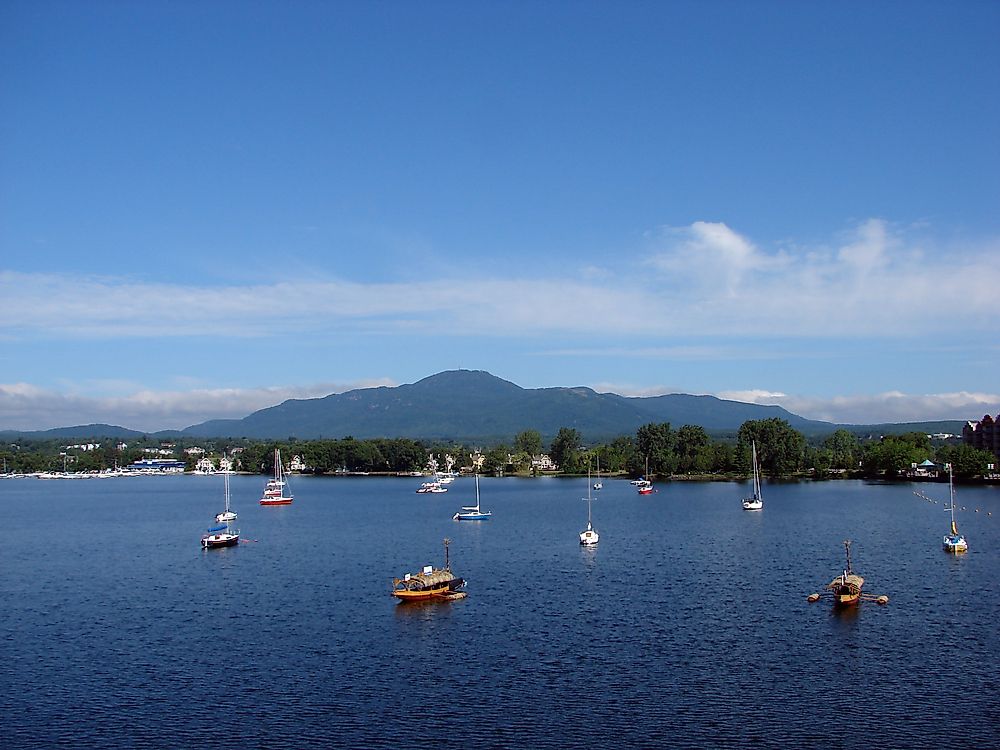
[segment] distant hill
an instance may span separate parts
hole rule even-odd
[[[132,430],[119,426],[104,424],[90,424],[76,426],[56,428],[39,431],[6,431],[0,432],[0,437],[20,437],[43,440],[57,438],[77,439],[82,438],[113,438],[118,439],[140,437],[149,433]]]
[[[359,389],[315,399],[292,400],[255,412],[239,420],[214,420],[189,427],[182,433],[196,437],[298,438],[395,437],[436,440],[466,440],[509,439],[524,429],[535,429],[549,440],[562,427],[576,428],[589,439],[603,439],[634,432],[639,426],[652,422],[670,422],[675,428],[685,424],[699,425],[710,431],[736,431],[744,421],[778,417],[804,432],[833,431],[834,424],[804,419],[782,408],[729,401],[710,396],[674,394],[639,399],[598,392],[586,387],[526,389],[483,371],[456,370],[439,373],[408,385]]]

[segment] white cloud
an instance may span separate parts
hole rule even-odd
[[[780,406],[795,414],[807,418],[843,424],[872,424],[964,419],[976,420],[988,413],[994,415],[1000,414],[1000,394],[959,392],[935,394],[910,394],[894,391],[879,394],[820,397],[787,394],[762,390],[746,391],[726,391],[715,394],[721,398],[752,403]]]
[[[280,403],[288,399],[315,398],[352,389],[396,384],[386,378],[349,384],[318,384],[303,386],[198,389],[166,391],[138,390],[123,396],[98,396],[48,390],[26,383],[0,384],[0,429],[37,430],[94,423],[106,423],[137,430],[153,432],[166,429],[181,429],[209,419],[224,418],[242,418],[257,410]]]
[[[873,218],[827,246],[763,248],[724,224],[704,222],[658,231],[646,259],[625,251],[616,266],[598,269],[583,260],[578,271],[559,277],[437,277],[397,283],[362,283],[312,277],[254,285],[205,286],[155,283],[119,277],[0,272],[0,338],[92,338],[192,336],[210,322],[212,335],[281,335],[342,330],[476,334],[493,337],[522,337],[526,335],[751,336],[763,339],[791,336],[894,336],[953,331],[990,331],[994,317],[995,290],[1000,287],[1000,239],[958,249],[937,245]]]
[[[992,317],[991,297],[1000,282],[999,239],[959,248],[924,246],[927,241],[879,220],[871,218],[826,247],[763,250],[724,225],[699,222],[682,229],[665,229],[657,236],[650,264],[662,274],[659,280],[667,288],[674,328],[704,335],[747,334],[765,338],[779,336],[895,336],[956,329],[987,331]]]

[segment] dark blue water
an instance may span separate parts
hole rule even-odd
[[[744,513],[738,503],[748,487],[731,484],[660,483],[658,494],[640,498],[626,482],[606,481],[593,506],[600,547],[582,550],[577,539],[587,520],[584,480],[482,479],[482,504],[495,515],[485,524],[453,522],[450,514],[475,498],[473,481],[460,478],[445,495],[416,495],[416,479],[293,479],[294,506],[258,507],[263,477],[234,477],[233,497],[245,543],[230,549],[201,551],[198,537],[223,505],[220,476],[72,481],[0,480],[0,746],[5,748],[210,747],[378,748],[832,747],[1000,747],[1000,489],[959,489],[959,524],[972,549],[965,557],[949,556],[940,549],[948,514],[911,494],[912,486],[850,482],[766,484],[764,512]],[[469,581],[467,600],[429,605],[399,605],[388,595],[391,578],[443,560],[443,537],[451,537],[452,568]],[[841,570],[845,537],[869,592],[892,597],[886,608],[868,602],[843,613],[804,600]],[[921,484],[920,489],[945,499],[947,486]]]

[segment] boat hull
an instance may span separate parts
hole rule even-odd
[[[585,531],[580,534],[580,544],[583,546],[590,546],[598,544],[599,540],[599,535],[593,531]]]
[[[400,581],[392,592],[393,596],[403,602],[410,602],[447,599],[456,597],[462,592],[458,590],[465,585],[465,580],[457,577],[452,579],[428,586],[417,588],[406,588],[405,583]]]
[[[948,552],[957,554],[967,552],[969,546],[963,536],[945,536],[943,539],[943,549]]]
[[[237,546],[239,542],[239,534],[216,534],[203,537],[201,541],[203,549],[212,549],[216,548]]]
[[[279,505],[289,505],[293,503],[293,498],[264,498],[260,499],[259,504],[264,506]]]
[[[491,519],[491,513],[487,512],[488,513],[457,513],[453,515],[453,520],[462,521],[483,521]]]
[[[828,587],[832,592],[833,596],[834,606],[843,607],[857,604],[861,599],[864,582],[863,577],[853,574],[846,574],[833,580]]]
[[[742,503],[743,509],[749,511],[757,511],[762,510],[763,504],[761,500],[745,499]]]
[[[415,601],[424,601],[437,598],[441,598],[450,592],[449,586],[445,585],[430,590],[422,591],[394,590],[392,595],[402,601],[410,602]]]

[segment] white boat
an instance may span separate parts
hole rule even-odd
[[[753,511],[761,511],[763,506],[759,473],[755,443],[755,441],[752,441],[753,490],[752,497],[742,499],[742,506],[744,510]]]
[[[600,476],[599,459],[599,454],[596,459],[596,468],[597,478],[593,485],[593,490],[601,490],[603,486]]]
[[[453,520],[466,521],[478,521],[489,520],[491,516],[491,511],[482,511],[480,505],[479,479],[477,473],[475,477],[476,481],[476,506],[463,506],[461,510],[453,515]]]
[[[637,480],[633,480],[632,484],[636,486],[638,494],[643,495],[651,494],[655,491],[652,481],[648,479],[649,473],[649,466],[648,457],[647,455],[645,465],[645,476]]]
[[[225,500],[225,510],[215,515],[215,520],[220,523],[227,523],[237,519],[237,513],[230,508],[230,497],[229,476],[229,472],[224,472]]]
[[[590,476],[588,470],[588,495],[586,499],[588,504],[588,515],[587,528],[579,534],[580,544],[584,546],[589,546],[596,545],[599,541],[599,533],[594,529],[592,524],[591,507],[592,502]]]
[[[279,449],[275,449],[274,464],[274,477],[270,480],[267,483],[259,503],[266,506],[279,505],[287,505],[293,503],[293,497],[291,494],[285,495],[287,483],[284,477]]]
[[[968,551],[968,544],[965,538],[958,532],[954,516],[955,504],[955,500],[953,482],[953,473],[952,464],[948,463],[949,475],[950,501],[949,509],[951,514],[951,533],[943,537],[943,547],[946,551],[954,553],[961,553]]]
[[[437,494],[444,493],[448,491],[447,487],[443,487],[439,481],[423,482],[421,487],[416,490],[416,493],[421,494]]]
[[[240,536],[239,530],[233,531],[229,520],[219,525],[208,528],[206,533],[201,537],[201,546],[205,549],[235,546],[238,545]],[[229,478],[227,473],[225,476],[225,489],[226,511],[229,512]],[[215,519],[218,521],[222,514],[218,514]],[[235,512],[233,516],[235,519]]]

